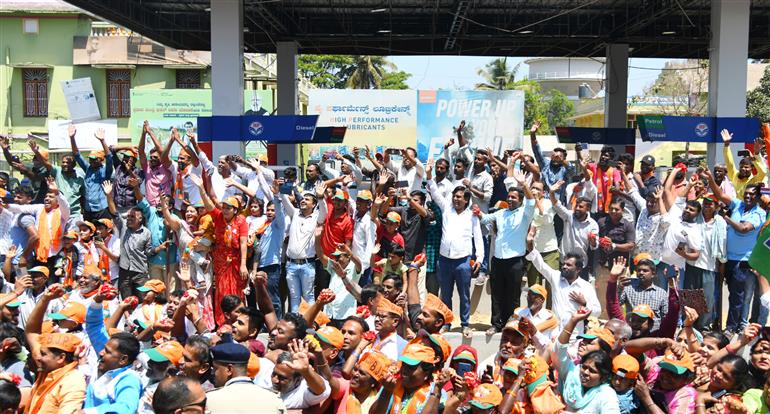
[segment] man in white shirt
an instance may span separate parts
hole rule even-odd
[[[490,200],[494,189],[494,181],[490,173],[486,170],[487,160],[487,156],[481,150],[477,150],[473,160],[473,165],[468,178],[465,178],[462,182],[465,187],[470,191],[472,196],[471,201],[472,205],[478,206],[482,213],[488,213]],[[475,282],[476,285],[483,286],[488,279],[487,272],[488,266],[486,261],[481,262],[478,275]],[[485,257],[489,258],[489,229],[487,225],[481,225]]]
[[[286,216],[291,218],[286,255],[286,278],[289,291],[291,312],[297,312],[299,308],[300,298],[311,304],[315,302],[315,236],[316,226],[324,224],[327,213],[326,203],[323,198],[325,194],[325,184],[320,184],[315,189],[315,194],[307,192],[303,194],[299,209],[295,208],[285,193],[281,195],[282,203]]]
[[[455,182],[450,178],[448,174],[450,166],[450,162],[445,159],[441,158],[435,161],[434,169],[434,173],[436,185],[439,191],[445,198],[449,198],[455,186]]]
[[[427,188],[434,202],[442,212],[442,235],[439,253],[438,271],[441,296],[442,300],[451,310],[454,285],[457,284],[460,303],[461,323],[465,337],[469,337],[473,334],[469,327],[470,307],[470,282],[472,273],[478,270],[484,259],[483,237],[481,231],[480,220],[474,215],[469,207],[471,198],[471,193],[466,187],[458,186],[452,192],[451,200],[444,197],[438,190],[431,174],[432,164],[425,173],[428,180]],[[475,263],[470,264],[475,251]]]
[[[564,231],[561,242],[561,251],[572,253],[579,255],[585,267],[580,270],[584,273],[580,276],[587,280],[590,273],[589,250],[595,250],[598,246],[598,238],[599,228],[597,223],[591,218],[589,214],[592,204],[592,200],[582,197],[577,198],[572,209],[568,209],[556,198],[556,194],[563,184],[563,181],[560,181],[550,187],[550,199],[554,209],[564,223]]]
[[[354,229],[351,250],[352,248],[353,255],[359,258],[363,271],[359,285],[364,286],[371,282],[371,275],[370,262],[373,249],[376,243],[376,236],[377,228],[371,217],[371,207],[373,199],[371,191],[367,190],[361,190],[356,197],[353,210]]]
[[[540,254],[533,246],[534,237],[531,232],[527,237],[527,247],[530,251],[526,257],[551,285],[552,304],[552,311],[559,317],[559,330],[567,323],[575,312],[582,307],[590,309],[593,316],[598,317],[601,311],[601,306],[594,288],[591,283],[579,277],[584,263],[581,256],[575,253],[566,253],[563,258],[560,271],[553,269],[545,264]],[[574,341],[577,336],[584,331],[583,321],[581,321],[571,335],[571,341]]]
[[[702,236],[700,226],[695,222],[701,211],[701,204],[693,199],[686,202],[683,210],[675,203],[667,213],[665,219],[671,223],[665,238],[661,265],[669,266],[669,276],[673,274],[675,267],[682,271],[685,267],[687,261],[694,261],[699,257],[702,246]],[[659,273],[655,284],[665,289],[667,282],[664,275]],[[680,281],[680,289],[683,285],[684,277]]]
[[[540,252],[545,263],[553,269],[559,269],[559,263],[560,253],[558,249],[558,243],[555,231],[554,224],[555,211],[552,207],[550,200],[544,196],[544,185],[540,180],[532,183],[531,190],[535,199],[535,208],[533,220],[530,226],[536,230],[534,241],[534,247]],[[539,272],[534,267],[530,261],[527,265],[527,280],[530,287],[537,283],[542,283],[542,278]],[[550,300],[548,300],[548,305],[550,305]]]
[[[422,181],[425,176],[425,170],[421,161],[416,158],[416,151],[412,147],[408,147],[400,151],[403,160],[399,163],[394,162],[390,157],[392,152],[400,150],[389,149],[385,152],[383,160],[386,168],[396,174],[398,181],[407,181],[407,185],[408,193],[422,189]]]
[[[228,186],[225,181],[229,178],[239,183],[241,182],[239,178],[235,177],[226,156],[220,156],[216,167],[208,158],[205,152],[201,151],[198,155],[202,167],[210,178],[211,186],[218,200],[224,200],[229,197],[241,193],[241,190],[234,186]]]

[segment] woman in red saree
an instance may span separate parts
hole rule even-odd
[[[221,310],[221,299],[227,295],[234,295],[244,300],[244,291],[248,280],[248,273],[246,264],[247,254],[248,225],[244,217],[238,214],[239,202],[236,197],[229,197],[223,201],[221,209],[217,208],[209,197],[204,188],[202,178],[195,176],[190,176],[191,180],[199,187],[202,201],[214,222],[215,234],[212,256],[213,260],[214,286],[214,314],[217,325],[221,326],[224,322],[224,316]]]

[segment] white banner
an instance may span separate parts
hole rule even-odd
[[[93,121],[101,119],[100,113],[90,78],[82,78],[78,79],[62,81],[61,85],[72,122],[79,123],[89,121]]]
[[[310,89],[309,94],[308,115],[319,114],[318,126],[346,126],[347,130],[343,144],[348,147],[369,145],[370,147],[385,146],[396,147],[415,146],[417,116],[416,107],[416,94],[414,90],[338,90]]]
[[[95,137],[96,131],[100,128],[105,129],[105,136],[107,145],[116,145],[118,131],[116,119],[106,119],[96,121],[79,123],[75,125],[77,129],[76,138],[76,142],[80,150],[102,149],[101,145]],[[48,146],[50,150],[69,150],[71,146],[68,132],[68,128],[72,121],[68,120],[58,120],[48,119],[48,126],[49,139]]]

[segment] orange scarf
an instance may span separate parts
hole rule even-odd
[[[429,381],[421,388],[415,391],[414,393],[407,403],[406,414],[416,414],[419,406],[424,406],[429,396],[429,393],[431,389],[431,384]],[[390,414],[401,414],[402,410],[402,403],[405,391],[401,383],[399,383],[393,392]]]
[[[110,258],[106,253],[102,252],[100,254],[98,266],[102,273],[104,282],[108,282],[111,280],[110,267]]]
[[[237,220],[239,216],[236,215],[231,219],[229,223],[225,221],[226,228],[225,228],[223,240],[225,247],[232,248],[238,248],[240,245],[238,232],[237,227]]]
[[[38,413],[42,405],[46,398],[46,395],[54,389],[68,373],[76,369],[78,362],[76,361],[53,371],[45,375],[39,375],[31,390],[31,399],[24,412],[25,414]],[[50,379],[52,380],[46,384],[46,379]]]
[[[608,189],[613,185],[614,167],[609,167],[604,174],[599,175],[600,169],[597,165],[596,170],[597,174],[595,182],[597,189],[597,197],[598,211],[602,211],[608,214],[612,198],[612,192]]]
[[[60,250],[62,233],[61,222],[61,212],[58,207],[51,211],[53,215],[51,219],[50,230],[48,216],[49,212],[43,207],[38,218],[38,233],[39,239],[36,251],[36,257],[38,261],[46,262],[52,248],[57,251]]]
[[[189,165],[183,169],[177,171],[176,179],[175,184],[175,199],[181,200],[185,200],[184,191],[184,187],[183,178],[189,173],[190,167]]]
[[[73,266],[74,259],[73,261],[74,246],[73,249],[68,252],[64,252],[64,265],[62,269],[62,276],[63,280],[62,282],[65,286],[69,287],[73,287],[76,285],[76,281],[74,277]]]

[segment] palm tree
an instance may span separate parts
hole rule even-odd
[[[353,65],[348,68],[345,72],[341,74],[343,78],[346,78],[346,87],[354,89],[380,89],[383,78],[388,69],[395,70],[396,66],[382,56],[376,56],[356,55],[351,58],[353,58]]]
[[[519,68],[518,64],[510,70],[507,64],[507,58],[498,58],[485,65],[484,69],[479,69],[476,73],[486,81],[475,85],[475,89],[486,90],[503,90],[510,89],[514,81],[515,76]]]

